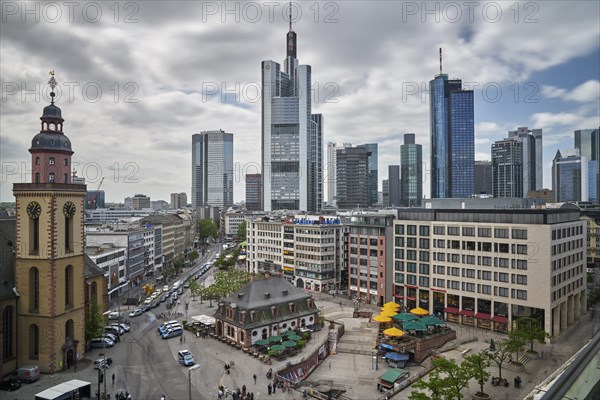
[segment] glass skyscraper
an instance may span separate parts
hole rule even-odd
[[[462,81],[458,79],[449,80],[447,74],[439,73],[430,83],[430,120],[431,142],[431,198],[461,198],[470,197],[474,191],[474,105],[473,90],[462,90]]]
[[[405,207],[420,207],[422,198],[422,184],[423,180],[422,173],[422,146],[415,143],[415,134],[404,134],[404,144],[400,146],[400,204]]]
[[[315,115],[311,114],[311,67],[307,65],[299,65],[296,55],[296,33],[292,30],[290,21],[290,29],[287,35],[287,54],[282,71],[279,63],[270,60],[262,62],[262,116],[261,157],[263,187],[263,211],[270,211],[282,209],[308,211],[320,211],[322,200],[322,149],[323,119],[320,114]]]
[[[368,191],[368,206],[374,205],[378,200],[378,147],[377,143],[368,143],[370,144],[359,145],[356,147],[363,147],[367,149],[368,155],[369,184]]]
[[[578,149],[570,149],[562,152],[558,150],[553,161],[552,171],[553,179],[553,189],[556,194],[556,202],[572,202],[585,201],[598,202],[598,188],[596,180],[593,177],[598,171],[596,163],[585,156],[581,155]],[[592,178],[590,180],[590,171]]]
[[[225,208],[233,205],[233,134],[220,131],[207,131],[192,135],[192,206],[196,208],[204,206],[209,206]]]
[[[587,157],[591,162],[589,171],[590,175],[590,183],[596,188],[600,188],[600,128],[598,129],[587,129],[577,130],[574,132],[575,148],[579,149],[581,155]],[[589,200],[600,204],[600,196],[596,196],[596,200]]]
[[[523,160],[523,142],[513,139],[504,139],[504,140],[494,142],[491,147],[492,163],[492,195],[497,198],[508,197],[506,198],[524,197],[523,177],[524,173]]]

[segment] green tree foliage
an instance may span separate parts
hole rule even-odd
[[[515,359],[518,363],[519,357],[519,353],[523,351],[528,342],[527,338],[523,331],[517,327],[516,322],[513,326],[513,329],[509,332],[507,344],[508,349],[511,353],[515,353]]]
[[[199,221],[198,224],[198,237],[203,244],[205,240],[210,237],[215,238],[217,237],[218,233],[217,227],[214,222],[210,219],[206,218]]]
[[[241,270],[230,270],[226,271],[222,270],[215,273],[215,283],[210,286],[215,286],[215,295],[219,298],[225,297],[232,293],[237,291],[249,282],[250,278],[250,274],[248,272]]]
[[[599,287],[590,291],[588,298],[588,307],[600,302],[600,287]]]
[[[510,357],[511,352],[509,348],[508,340],[502,340],[504,341],[499,341],[495,343],[496,350],[488,352],[487,355],[490,359],[492,361],[498,366],[499,374],[499,378],[502,378],[502,366],[505,361]]]
[[[246,236],[247,225],[246,220],[244,220],[238,225],[237,234],[237,238],[241,241],[245,241],[247,234]]]
[[[94,338],[99,337],[103,335],[104,317],[101,313],[100,307],[97,302],[92,302],[86,311],[85,326],[85,334],[86,342]]]
[[[539,324],[538,320],[530,317],[523,317],[516,320],[517,329],[521,331],[524,337],[525,341],[529,343],[530,347],[529,352],[534,353],[533,344],[534,346],[534,341],[544,344],[546,339],[550,337],[550,334],[543,329]]]
[[[181,255],[176,256],[173,261],[173,266],[176,274],[180,273],[180,272],[184,265],[185,261],[183,255],[179,254]]]
[[[198,290],[200,287],[200,286],[197,281],[192,279],[190,282],[190,287],[189,285],[190,292],[193,298],[195,299],[198,295]]]
[[[409,400],[449,400],[462,399],[463,396],[461,392],[468,384],[471,378],[472,368],[472,364],[468,363],[459,365],[454,360],[443,358],[437,358],[432,361],[435,368],[429,375],[427,380],[420,380],[413,385],[414,390],[409,396]]]
[[[480,393],[483,394],[484,392],[483,386],[489,379],[491,374],[486,370],[490,365],[490,360],[486,352],[479,352],[481,353],[476,353],[466,356],[465,359],[461,365],[461,368],[464,368],[468,376],[469,376],[476,380],[480,386]]]
[[[187,254],[187,259],[192,263],[199,258],[199,253],[195,250],[194,250]]]

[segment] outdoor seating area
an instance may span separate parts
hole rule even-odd
[[[265,355],[278,360],[282,360],[300,353],[302,349],[311,336],[308,332],[301,333],[292,330],[288,330],[279,335],[271,336],[265,339],[260,339],[254,343],[253,347],[250,351],[259,355]]]

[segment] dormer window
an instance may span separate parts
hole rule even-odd
[[[55,165],[55,159],[54,157],[50,157],[49,160],[49,165]]]

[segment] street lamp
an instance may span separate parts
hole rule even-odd
[[[199,364],[195,364],[195,365],[189,368],[188,371],[188,381],[189,387],[188,385],[189,393],[189,400],[192,400],[192,391],[191,386],[192,388],[191,381],[191,371],[196,369],[200,368],[200,366]]]

